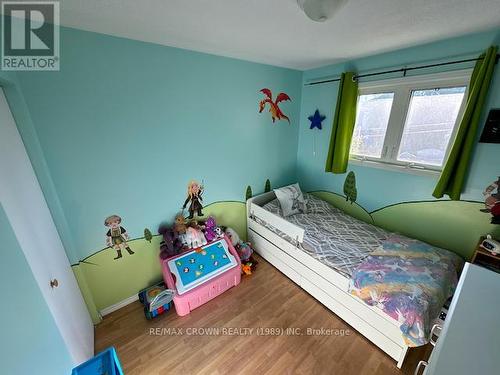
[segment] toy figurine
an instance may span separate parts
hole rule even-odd
[[[130,248],[127,243],[128,238],[128,234],[124,228],[120,225],[122,220],[120,216],[116,215],[111,215],[105,219],[104,225],[109,228],[107,235],[106,233],[107,238],[106,242],[109,247],[113,247],[117,252],[117,256],[113,259],[116,260],[122,258],[122,250],[126,249],[129,254],[133,256],[134,252]]]
[[[188,203],[191,202],[189,208],[189,214],[188,219],[193,219],[195,211],[198,216],[203,216],[202,210],[203,208],[202,203],[202,194],[204,189],[203,185],[201,185],[196,181],[192,180],[188,185],[187,194],[188,195],[184,204],[182,208],[185,209]]]
[[[210,242],[216,239],[217,237],[216,228],[216,223],[215,219],[211,216],[206,220],[205,225],[205,236],[207,241]]]

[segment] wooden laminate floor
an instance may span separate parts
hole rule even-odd
[[[242,283],[184,317],[178,317],[173,310],[151,321],[145,319],[140,302],[136,302],[109,315],[96,328],[96,353],[112,345],[116,348],[126,375],[201,374],[337,374],[348,375],[375,374],[379,375],[412,374],[417,362],[431,351],[426,347],[410,350],[402,370],[398,370],[393,360],[263,259],[259,258],[258,270],[253,275],[242,278]],[[219,328],[220,335],[214,330],[211,335],[196,335],[195,328]],[[301,335],[279,334],[288,328],[301,329]],[[333,331],[307,335],[307,328],[318,329],[329,329]],[[151,335],[152,330],[161,335]],[[277,328],[274,332],[265,328]],[[224,335],[222,327],[227,328]]]

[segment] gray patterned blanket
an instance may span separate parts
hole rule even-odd
[[[288,216],[286,220],[304,229],[304,239],[301,249],[321,262],[350,278],[353,272],[370,253],[382,245],[382,241],[388,238],[391,233],[377,227],[354,218],[348,215],[324,201],[310,194],[303,194],[307,200],[307,213],[301,213]],[[282,216],[279,203],[276,199],[262,206],[263,208],[277,215]],[[270,225],[257,219],[264,226],[291,242],[291,238],[286,238],[286,235]]]

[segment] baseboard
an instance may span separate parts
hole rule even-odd
[[[134,302],[138,300],[138,295],[136,294],[119,302],[103,309],[98,312],[103,316],[109,315],[109,314]]]

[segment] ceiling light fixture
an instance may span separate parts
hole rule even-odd
[[[318,22],[323,22],[330,18],[343,6],[344,6],[347,0],[297,0],[298,5],[311,20]]]

